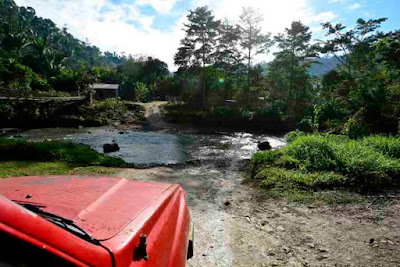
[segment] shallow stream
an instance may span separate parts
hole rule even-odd
[[[34,129],[23,132],[19,135],[30,140],[40,141],[49,139],[54,140],[60,140],[89,145],[98,152],[103,153],[103,144],[115,142],[119,145],[120,150],[109,154],[111,156],[121,157],[127,162],[142,165],[160,165],[182,163],[195,160],[204,161],[216,160],[219,161],[225,161],[248,159],[258,150],[257,146],[258,142],[269,141],[273,148],[285,145],[285,138],[270,135],[254,134],[239,132],[230,133],[226,132],[221,132],[213,134],[178,134],[164,133],[149,131],[120,131],[116,129],[99,127],[101,128],[56,128]]]

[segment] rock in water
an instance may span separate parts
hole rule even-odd
[[[104,153],[109,153],[117,151],[120,149],[118,145],[119,144],[113,143],[111,144],[105,144],[103,145],[103,149]]]
[[[258,143],[258,149],[262,151],[269,150],[272,148],[269,142],[267,141],[262,142]]]

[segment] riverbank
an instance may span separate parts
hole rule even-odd
[[[389,198],[378,195],[363,197],[360,202],[351,202],[345,205],[336,202],[329,205],[321,200],[305,203],[289,202],[282,196],[272,195],[252,183],[243,183],[250,157],[257,151],[257,142],[269,141],[274,150],[286,144],[282,138],[268,135],[259,135],[240,132],[236,133],[200,134],[195,129],[183,130],[183,133],[190,132],[195,142],[188,145],[185,134],[171,134],[182,132],[173,124],[163,121],[159,109],[152,104],[146,104],[149,126],[158,132],[147,132],[121,131],[114,129],[45,129],[26,132],[21,134],[37,142],[47,138],[89,143],[98,150],[104,142],[119,141],[123,151],[118,155],[135,160],[139,159],[132,152],[146,160],[160,158],[160,154],[169,155],[162,160],[177,159],[175,152],[183,155],[184,163],[188,159],[194,161],[190,164],[140,169],[132,168],[111,168],[99,166],[80,166],[52,167],[53,162],[41,163],[30,163],[30,169],[11,176],[28,175],[66,174],[89,175],[105,175],[145,181],[180,184],[185,190],[192,217],[195,222],[195,251],[194,258],[188,261],[187,266],[195,267],[210,266],[345,266],[400,266],[400,237],[398,233],[400,226],[400,202],[398,198]],[[0,169],[7,165],[9,171],[24,171],[20,163],[1,162]],[[41,171],[35,172],[33,166]]]
[[[251,161],[251,172],[249,182],[262,188],[272,195],[283,196],[288,200],[304,203],[312,203],[316,201],[329,204],[345,204],[362,202],[365,194],[398,195],[400,198],[400,138],[396,137],[374,135],[355,140],[350,139],[346,136],[314,134],[307,135],[300,132],[294,132],[289,134],[287,139],[289,144],[285,147],[278,150],[261,152],[254,154]]]
[[[161,107],[164,113],[165,120],[175,125],[191,127],[195,127],[201,129],[216,129],[219,131],[242,131],[256,133],[265,133],[282,135],[287,132],[294,130],[296,127],[296,123],[295,119],[289,118],[284,118],[281,116],[268,113],[261,110],[253,111],[243,108],[226,106],[204,109],[198,107],[194,107],[186,103],[167,103]]]
[[[123,101],[118,98],[114,98],[103,101],[96,101],[89,103],[88,99],[76,96],[77,100],[72,97],[42,98],[37,99],[31,98],[6,98],[0,99],[0,124],[4,127],[25,128],[23,129],[53,127],[83,127],[112,125],[133,128],[139,128],[145,123],[144,108],[140,105],[130,102]]]
[[[80,174],[111,174],[117,172],[117,169],[111,167],[128,167],[129,165],[122,159],[108,156],[95,151],[88,146],[77,144],[53,141],[37,142],[29,142],[23,139],[10,139],[0,138],[0,178],[22,176],[45,175]]]

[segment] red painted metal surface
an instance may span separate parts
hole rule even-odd
[[[72,220],[96,239],[101,240],[101,244],[111,250],[114,256],[116,266],[185,266],[189,234],[190,218],[183,189],[177,185],[154,183],[146,183],[123,179],[104,177],[93,177],[60,176],[56,177],[31,177],[11,178],[0,180],[0,193],[9,199],[36,204],[44,206],[43,210]],[[0,202],[0,229],[41,247],[44,243],[61,257],[73,259],[74,261],[93,266],[111,266],[111,258],[107,250],[97,245],[87,242],[38,216],[34,215],[20,206],[2,198]],[[147,245],[148,261],[142,258],[134,259],[134,251],[138,249],[141,234],[147,234]]]

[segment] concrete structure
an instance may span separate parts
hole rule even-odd
[[[105,100],[110,98],[114,98],[118,97],[118,92],[119,84],[94,84],[90,86],[92,87],[90,88],[94,90],[94,95],[93,95],[96,100]]]

